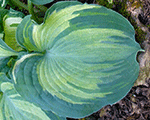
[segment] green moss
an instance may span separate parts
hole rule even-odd
[[[144,40],[145,42],[145,37],[146,33],[141,29],[138,27],[136,28],[135,29],[136,33],[135,37],[136,37],[137,42],[142,43]]]
[[[141,28],[137,26],[137,24],[134,19],[130,16],[129,15],[128,19],[134,27],[135,31],[135,37],[137,42],[141,44],[142,44],[143,41],[145,41],[146,32],[144,32]]]
[[[106,0],[96,0],[96,2],[100,5],[104,6],[108,8],[113,8],[113,3],[111,4]]]
[[[121,0],[115,0],[114,5],[116,6],[115,10],[116,9],[115,11],[119,12],[121,14],[125,17],[127,18],[131,15],[126,11],[127,7],[127,3],[126,5],[127,0],[125,0],[121,2],[119,1]]]
[[[132,5],[132,7],[139,8],[139,7],[143,7],[142,2],[139,0],[133,1],[135,0],[133,0]]]

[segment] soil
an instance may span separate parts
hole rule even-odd
[[[112,4],[114,5],[108,4],[107,0],[79,0],[83,3],[85,2],[89,3],[100,4],[115,10],[120,13],[124,16],[132,23],[135,28],[136,34],[136,40],[141,46],[145,51],[146,52],[139,53],[137,58],[139,62],[140,66],[140,71],[139,76],[135,84],[127,95],[123,99],[112,105],[108,105],[104,107],[97,112],[85,118],[79,120],[150,120],[150,0],[114,0],[112,1],[116,4]],[[49,7],[54,3],[58,1],[59,0],[55,0],[52,3],[45,5]],[[66,118],[68,119],[66,120],[78,120],[76,119]],[[26,0],[19,0],[26,3],[28,1]],[[104,4],[101,3],[103,2]],[[25,13],[26,15],[26,10]]]

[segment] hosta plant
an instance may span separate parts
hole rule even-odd
[[[121,99],[126,95],[133,85],[138,76],[139,70],[139,66],[136,60],[137,52],[141,50],[140,46],[135,42],[134,29],[130,23],[123,17],[119,14],[102,6],[91,4],[83,4],[79,2],[71,1],[64,2],[58,2],[48,9],[46,13],[42,24],[38,24],[33,20],[31,19],[31,15],[26,16],[17,27],[16,34],[16,41],[22,49],[17,51],[11,48],[0,38],[0,51],[1,65],[10,67],[9,69],[1,71],[0,78],[0,120],[7,120],[11,119],[15,120],[62,120],[67,117],[74,118],[81,118],[91,114],[106,105],[115,103]]]

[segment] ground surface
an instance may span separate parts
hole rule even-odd
[[[137,58],[139,62],[140,66],[140,73],[138,78],[135,84],[125,98],[124,98],[113,105],[108,105],[101,109],[97,112],[85,118],[79,120],[150,120],[150,0],[114,0],[114,4],[107,4],[109,3],[105,1],[107,0],[79,0],[84,3],[85,2],[89,3],[100,4],[117,11],[127,18],[133,25],[136,31],[136,41],[140,43],[141,47],[145,50],[145,53],[139,53],[138,58]],[[23,3],[27,3],[27,0],[19,0],[25,2]],[[47,5],[47,6],[51,6],[53,4],[52,3]],[[75,119],[68,118],[68,120],[73,120]],[[53,3],[57,2],[59,0],[55,0]],[[25,15],[26,14],[28,12],[24,11]]]

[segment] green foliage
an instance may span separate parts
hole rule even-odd
[[[25,15],[21,12],[16,11],[12,9],[10,9],[8,13],[4,16],[3,21],[4,33],[5,35],[4,40],[7,45],[13,49],[17,51],[23,50],[22,49],[18,44],[16,40],[16,36],[15,35],[18,24],[20,24],[22,20],[22,19],[24,16]]]
[[[105,1],[107,0],[95,0],[99,3],[97,4],[104,6],[108,8],[113,8],[113,4],[115,3],[111,2],[110,4],[109,0]]]
[[[8,10],[6,9],[0,8],[0,31],[1,37],[0,38],[3,39],[3,34],[2,34],[4,30],[4,25],[6,21],[7,18],[14,17],[24,17],[24,14],[21,12],[16,11],[12,9]]]
[[[24,10],[29,10],[27,5],[23,3],[19,0],[9,0],[8,4],[10,4],[8,5],[12,7],[11,8],[15,9],[16,8],[20,10],[26,9]]]
[[[40,120],[65,120],[64,118],[60,118],[53,113],[51,112],[49,112],[49,116],[47,116],[47,113],[43,110],[35,105],[23,99],[17,92],[14,88],[14,85],[12,83],[8,82],[2,82],[4,83],[0,84],[1,88],[1,90],[3,94],[0,95],[0,119],[3,120],[10,120],[8,119],[15,120],[26,120],[24,119],[33,120],[33,119]],[[1,74],[0,75],[0,79],[4,79],[5,76]]]
[[[1,39],[3,36],[3,34],[2,33],[4,29],[3,26],[3,19],[4,17],[9,11],[5,9],[0,8],[0,32],[2,35],[2,37],[0,37]]]
[[[5,15],[3,20],[4,22],[7,18],[12,17],[19,17],[23,18],[24,16],[25,15],[21,12],[14,10],[10,8],[10,9],[6,15],[6,17]]]
[[[68,117],[75,118],[81,118],[91,114],[108,104],[112,104],[123,98],[131,88],[138,76],[139,70],[139,66],[136,60],[137,52],[141,50],[140,46],[135,42],[134,29],[130,23],[121,15],[113,11],[102,6],[91,4],[85,4],[75,1],[58,2],[46,11],[43,23],[39,24],[31,18],[39,18],[33,16],[34,12],[32,8],[33,3],[36,4],[41,4],[41,1],[32,1],[29,12],[33,15],[28,15],[23,18],[21,14],[11,11],[5,11],[5,13],[1,14],[0,19],[3,23],[1,29],[5,34],[4,40],[0,39],[0,88],[0,119],[5,120],[9,119],[16,120],[32,119],[41,120],[64,120]],[[3,72],[1,68],[6,66],[9,68],[9,72]],[[11,38],[16,42],[19,49],[13,44]],[[44,4],[51,1],[46,0],[42,2]]]
[[[10,0],[0,0],[0,8],[5,8],[7,4],[9,1]]]
[[[54,1],[52,0],[31,0],[31,2],[35,3],[33,4],[43,5]]]
[[[107,0],[111,5],[113,2],[113,0]]]
[[[136,33],[137,35],[136,34],[136,39],[139,43],[143,43],[141,42],[145,40],[145,36],[146,34],[142,29],[137,26],[135,26]]]

